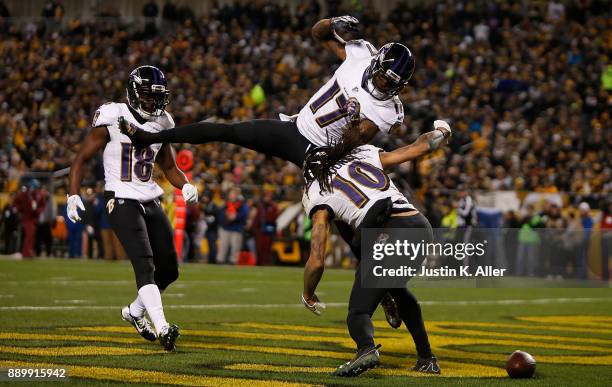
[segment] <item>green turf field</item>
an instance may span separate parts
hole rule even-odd
[[[353,379],[340,379],[328,375],[336,366],[352,357],[353,347],[345,326],[346,308],[353,272],[348,270],[327,270],[318,293],[329,306],[322,317],[316,317],[298,304],[303,278],[301,268],[263,268],[193,265],[182,265],[180,278],[164,295],[167,319],[181,326],[182,334],[175,353],[165,353],[158,345],[144,341],[120,317],[120,307],[134,299],[135,289],[131,268],[127,262],[114,263],[74,260],[41,260],[9,261],[0,259],[0,369],[11,367],[68,367],[71,384],[109,385],[129,382],[153,384],[229,386],[316,385],[396,386],[409,384],[467,386],[525,385],[588,386],[610,385],[612,378],[612,290],[608,288],[582,289],[415,289],[421,302],[434,352],[440,359],[443,375],[423,377],[408,370],[415,360],[414,347],[405,329],[393,330],[383,323],[384,316],[379,310],[375,317],[383,367]],[[538,363],[535,379],[530,380],[512,380],[506,377],[503,367],[506,356],[515,349],[522,349],[534,355]]]

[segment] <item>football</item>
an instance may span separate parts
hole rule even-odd
[[[506,363],[506,370],[508,374],[511,378],[530,378],[534,375],[536,364],[535,360],[532,355],[528,353],[523,351],[517,350],[511,354]]]

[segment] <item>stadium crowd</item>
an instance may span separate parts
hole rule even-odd
[[[329,15],[349,13],[361,19],[362,35],[378,47],[391,40],[406,42],[417,58],[417,67],[410,85],[401,95],[407,115],[402,129],[391,137],[378,136],[377,144],[388,149],[413,140],[438,117],[450,120],[454,133],[450,145],[415,165],[406,164],[393,173],[396,180],[424,203],[435,227],[453,210],[457,190],[564,192],[570,209],[582,202],[608,213],[612,192],[611,148],[612,34],[609,2],[593,0],[574,0],[566,2],[470,1],[440,2],[411,8],[401,4],[384,21],[374,9],[360,4],[343,10],[337,1],[327,3]],[[301,2],[295,13],[275,2],[259,1],[212,7],[203,15],[194,15],[189,9],[166,2],[162,9],[146,5],[141,22],[126,21],[109,9],[99,8],[96,21],[68,19],[52,0],[43,11],[44,20],[15,20],[7,17],[10,11],[4,6],[0,22],[0,192],[18,193],[29,171],[55,171],[68,167],[97,107],[106,102],[125,99],[125,83],[130,70],[142,64],[156,64],[168,74],[171,97],[169,109],[178,125],[201,120],[236,120],[277,117],[278,113],[295,114],[338,65],[337,59],[322,50],[310,37],[310,28],[322,15],[317,2]],[[300,171],[292,165],[232,145],[215,143],[196,146],[176,145],[194,151],[196,163],[191,172],[202,193],[202,205],[192,210],[187,232],[205,234],[212,243],[220,234],[227,238],[223,248],[234,251],[237,240],[227,235],[226,231],[244,233],[255,227],[265,228],[279,211],[271,211],[261,220],[253,209],[268,203],[300,200]],[[85,181],[97,192],[104,172],[98,159]],[[243,208],[239,224],[229,225],[225,210],[237,199]],[[230,192],[237,186],[243,190],[239,200]],[[54,193],[63,194],[61,183]]]

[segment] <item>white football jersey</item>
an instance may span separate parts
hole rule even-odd
[[[323,206],[332,212],[334,218],[340,219],[355,229],[360,225],[366,214],[373,204],[382,199],[391,198],[394,209],[411,210],[416,209],[396,187],[387,174],[383,171],[379,155],[382,149],[369,145],[363,145],[358,148],[356,159],[342,165],[332,177],[332,191],[321,194],[318,181],[313,181],[308,190],[303,193],[303,206],[309,217],[314,214],[314,210]]]
[[[333,75],[311,98],[299,113],[296,123],[301,134],[312,143],[317,146],[324,146],[328,144],[328,139],[334,141],[341,137],[345,127],[349,121],[344,107],[348,99],[352,97],[356,98],[360,104],[360,118],[372,121],[383,133],[387,133],[394,124],[402,122],[404,117],[403,106],[398,96],[383,101],[375,99],[363,86],[366,71],[377,51],[369,42],[362,40],[353,40],[345,44],[346,58]]]
[[[149,132],[157,132],[174,127],[174,122],[170,114],[166,113],[140,125],[125,103],[110,103],[103,104],[96,112],[92,123],[92,127],[103,126],[107,127],[110,139],[106,145],[103,154],[103,161],[105,176],[105,190],[115,192],[115,197],[143,201],[148,201],[156,198],[163,194],[163,190],[152,178],[154,162],[158,152],[163,144],[153,144],[145,148],[137,149],[132,145],[129,137],[121,133],[118,124],[119,117],[123,116],[129,124]]]

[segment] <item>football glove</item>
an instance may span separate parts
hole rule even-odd
[[[352,16],[344,15],[345,16],[332,17],[330,20],[333,34],[334,38],[342,44],[345,44],[346,42],[338,33],[338,31],[342,32],[346,31],[353,32],[358,31],[357,27],[359,23],[358,19]]]
[[[128,121],[122,116],[121,115],[118,119],[118,126],[120,130],[121,133],[126,135],[131,138],[136,132],[137,129],[134,126],[130,125]]]
[[[435,120],[433,124],[435,130],[440,130],[442,133],[445,139],[450,137],[452,134],[451,128],[447,122],[443,120]]]
[[[345,107],[347,111],[349,119],[352,122],[358,122],[360,119],[360,104],[356,98],[352,97],[348,99],[348,100]]]
[[[198,193],[197,188],[193,185],[189,183],[187,183],[183,185],[182,190],[182,194],[185,202],[188,203],[196,203],[198,200]]]
[[[311,304],[305,299],[303,294],[302,293],[301,298],[302,302],[305,307],[313,313],[318,316],[320,316],[322,312],[326,307],[324,303],[320,301],[318,297],[317,297],[315,293],[312,298],[315,301]]]
[[[75,195],[69,196],[67,194],[67,215],[70,220],[74,223],[81,220],[81,219],[78,213],[78,209],[85,211],[84,205],[79,195]]]
[[[438,148],[442,142],[450,137],[452,133],[449,125],[446,121],[442,120],[435,120],[433,125],[434,127],[434,135],[429,141],[429,149],[432,151]]]

